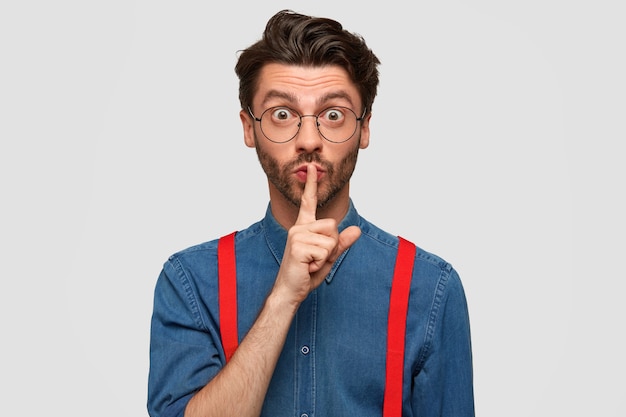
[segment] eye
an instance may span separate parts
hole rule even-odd
[[[272,120],[276,122],[287,122],[296,117],[291,109],[284,107],[276,107],[278,108],[273,108],[270,113],[271,113]]]
[[[323,122],[331,124],[337,124],[343,121],[345,117],[344,113],[341,109],[335,108],[331,108],[326,110],[325,110],[320,114],[320,118],[321,118]]]

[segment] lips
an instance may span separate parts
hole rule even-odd
[[[301,165],[294,172],[300,182],[306,182],[307,176],[307,165]],[[316,164],[317,179],[318,183],[325,173],[324,169],[319,166]]]

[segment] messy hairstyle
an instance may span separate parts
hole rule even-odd
[[[336,65],[345,69],[359,91],[365,110],[370,113],[379,82],[377,65],[381,63],[360,35],[346,31],[339,22],[326,18],[320,18],[303,15],[289,10],[283,10],[274,15],[268,22],[260,40],[241,52],[235,70],[239,80],[239,99],[243,109],[249,108],[258,87],[259,74],[264,65],[271,63],[314,67],[329,65]]]

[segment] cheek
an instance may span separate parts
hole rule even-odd
[[[264,138],[258,138],[258,146],[263,147],[263,152],[270,156],[280,164],[284,164],[293,161],[297,156],[296,152],[292,148],[289,143],[276,144],[269,141]]]
[[[257,136],[255,145],[257,154],[261,160],[267,163],[271,161],[272,165],[276,167],[281,167],[292,160],[289,153],[283,148],[288,148],[288,146],[282,145],[277,145],[269,143],[262,143],[263,138],[258,138]]]

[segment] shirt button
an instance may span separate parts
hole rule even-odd
[[[308,417],[308,414],[306,413],[302,413],[300,417]]]
[[[306,355],[310,353],[310,348],[307,346],[305,345],[301,347],[301,353],[304,355]],[[301,414],[303,415],[300,417],[309,417],[305,414]]]

